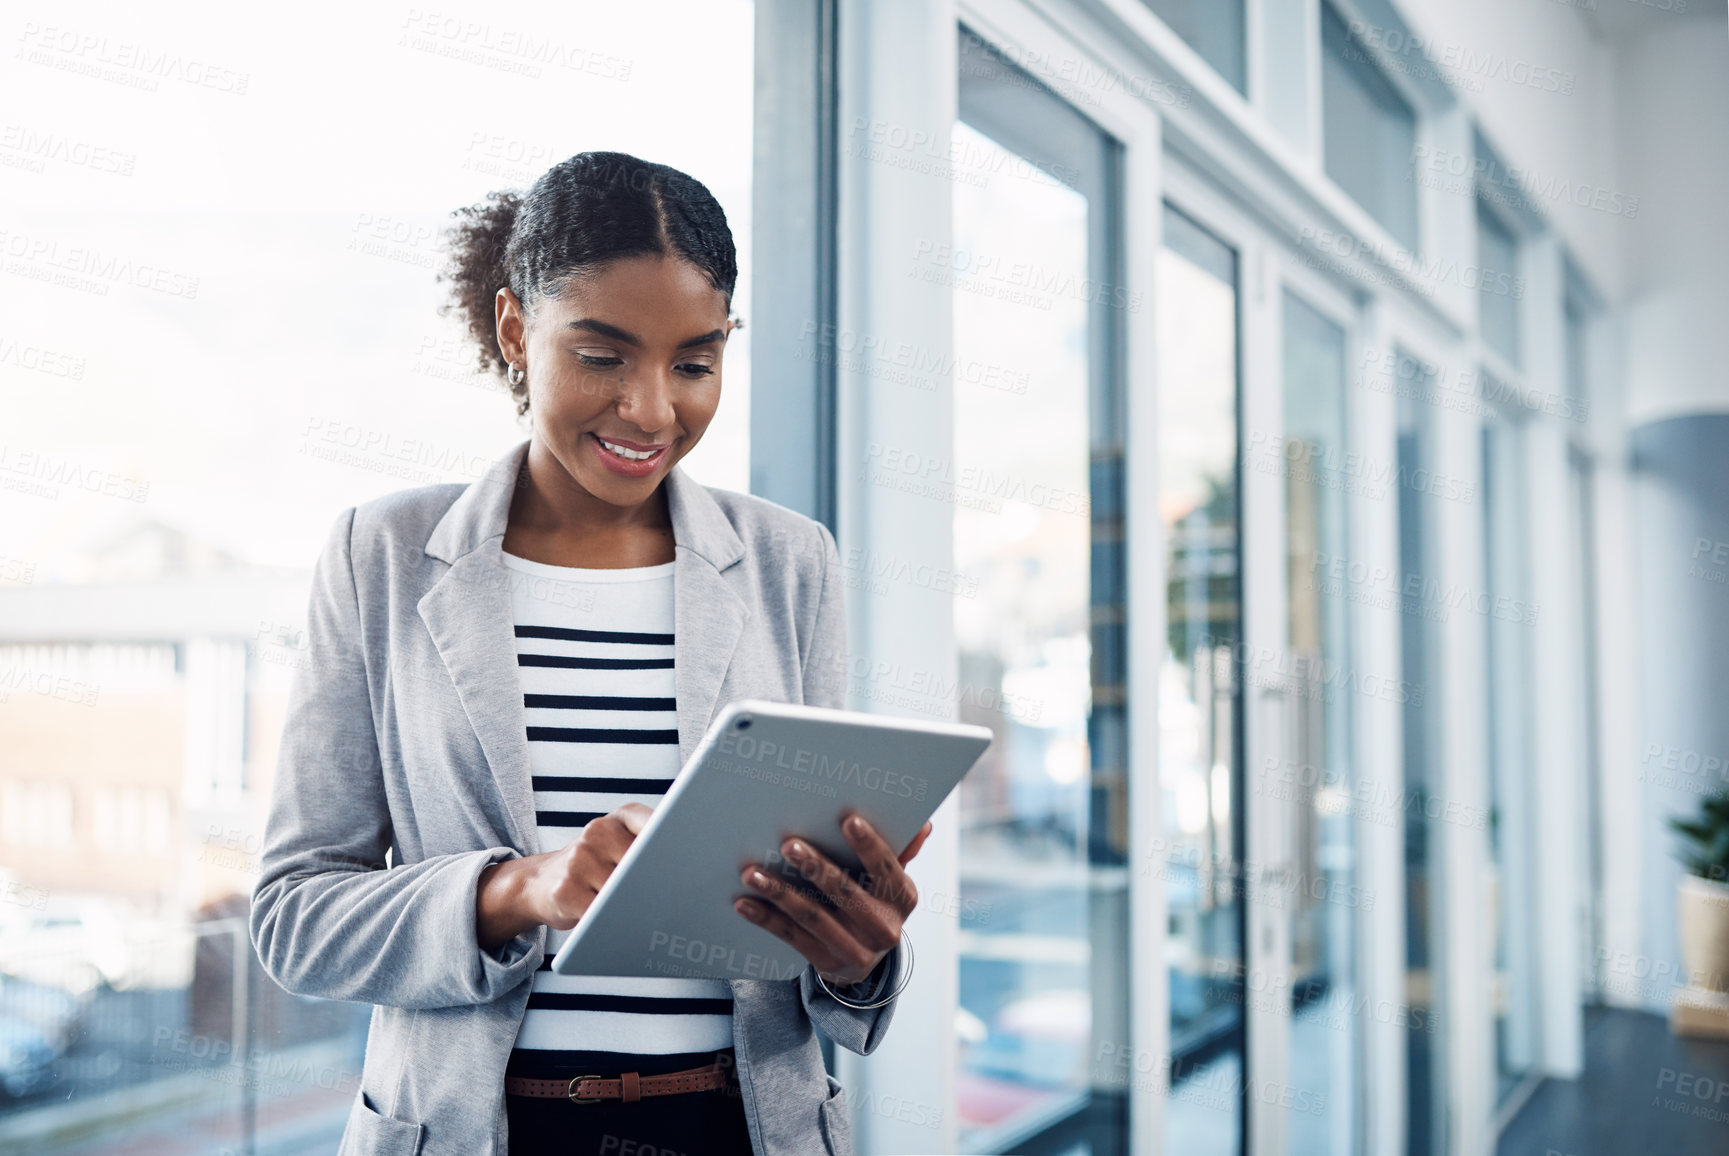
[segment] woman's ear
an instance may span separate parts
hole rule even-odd
[[[526,362],[524,342],[525,321],[520,301],[508,286],[498,290],[495,296],[495,322],[498,347],[506,362]]]

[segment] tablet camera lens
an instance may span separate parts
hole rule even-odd
[[[737,722],[737,729],[741,730],[748,729],[751,725],[751,719],[748,717],[742,717]]]

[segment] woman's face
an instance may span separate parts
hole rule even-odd
[[[649,255],[615,260],[594,274],[569,281],[558,297],[541,297],[530,320],[508,287],[497,294],[498,337],[506,358],[526,368],[530,416],[537,439],[584,491],[610,504],[628,508],[648,500],[667,473],[702,437],[720,402],[723,347],[731,329],[724,297],[693,264],[680,258]]]

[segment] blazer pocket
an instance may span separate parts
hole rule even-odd
[[[852,1156],[852,1147],[846,1097],[843,1084],[824,1072],[829,1094],[819,1108],[819,1121],[828,1156]]]
[[[424,1125],[401,1120],[379,1113],[363,1091],[357,1093],[338,1151],[338,1156],[418,1156],[424,1133]]]

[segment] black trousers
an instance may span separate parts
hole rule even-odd
[[[567,1077],[586,1073],[615,1078],[622,1069],[649,1075],[704,1066],[720,1054],[728,1071],[733,1074],[726,1089],[643,1097],[633,1104],[611,1099],[582,1104],[560,1099],[506,1095],[509,1156],[753,1156],[731,1047],[720,1053],[685,1054],[662,1057],[633,1057],[628,1068],[577,1065],[571,1070],[509,1070],[506,1074]]]

